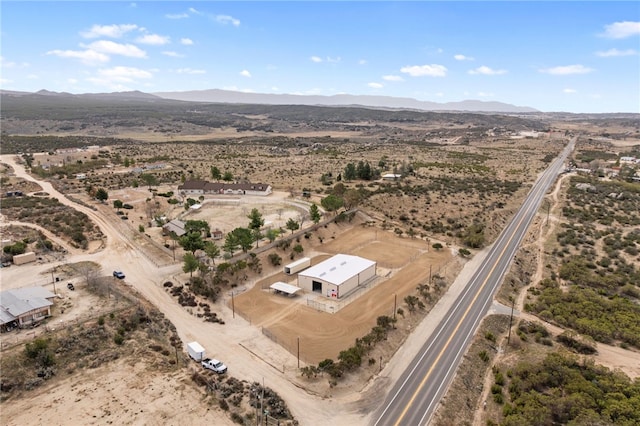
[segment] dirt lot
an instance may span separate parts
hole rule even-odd
[[[235,310],[293,354],[297,354],[297,338],[300,337],[300,356],[303,361],[313,364],[328,358],[336,359],[338,353],[353,344],[354,340],[367,334],[376,323],[376,317],[383,315],[393,316],[394,295],[400,308],[406,295],[414,293],[417,285],[428,281],[430,270],[435,274],[442,271],[452,258],[450,250],[436,251],[428,246],[424,240],[399,238],[390,232],[356,226],[340,234],[338,238],[315,248],[323,253],[313,257],[313,264],[317,264],[331,255],[341,253],[357,255],[379,262],[378,280],[371,289],[361,290],[346,298],[348,303],[335,313],[322,312],[306,305],[307,299],[329,304],[323,296],[305,294],[291,297],[275,294],[268,289],[270,284],[279,281],[295,283],[295,279],[281,272],[259,281],[253,288],[235,297]]]

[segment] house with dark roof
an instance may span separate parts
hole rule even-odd
[[[251,195],[266,196],[272,193],[272,188],[270,184],[256,183],[232,183],[210,182],[202,180],[189,180],[178,186],[178,190],[181,195],[185,196],[194,195],[192,196],[209,195]]]
[[[0,292],[0,330],[5,331],[13,327],[18,327],[22,328],[36,323],[43,320],[51,315],[51,308],[55,294],[41,287],[30,287],[26,288],[13,289]]]

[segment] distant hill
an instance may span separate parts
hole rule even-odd
[[[384,96],[354,95],[343,94],[330,96],[250,93],[215,89],[206,90],[173,92],[155,92],[156,96],[167,99],[196,102],[235,103],[250,104],[287,105],[340,106],[359,106],[398,109],[410,109],[428,111],[452,111],[520,113],[539,112],[535,109],[498,102],[488,102],[476,100],[468,100],[457,102],[440,103],[424,101],[408,98]]]
[[[71,98],[93,100],[124,100],[147,101],[160,101],[164,99],[154,95],[138,91],[117,92],[109,93],[97,93],[73,94],[66,92],[57,92],[45,90],[44,89],[34,93],[28,92],[0,90],[0,96],[21,97],[35,98],[39,97],[62,98]]]

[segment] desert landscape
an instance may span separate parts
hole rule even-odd
[[[82,422],[92,424],[251,424],[264,417],[280,424],[369,424],[370,416],[428,334],[432,333],[540,174],[566,143],[565,135],[580,133],[570,168],[590,171],[563,174],[541,207],[487,317],[473,341],[451,387],[436,414],[435,424],[483,424],[502,421],[508,385],[495,392],[496,370],[506,376],[527,362],[535,365],[551,353],[578,357],[608,368],[637,384],[638,342],[632,337],[637,329],[639,184],[632,180],[621,182],[608,171],[624,172],[620,157],[639,157],[638,118],[584,117],[531,117],[442,113],[390,112],[344,108],[303,107],[315,120],[303,119],[289,107],[201,107],[209,112],[186,125],[168,102],[160,110],[173,120],[148,121],[134,113],[126,125],[107,116],[88,126],[69,118],[28,119],[3,98],[2,233],[9,247],[21,241],[38,255],[35,262],[2,268],[2,290],[41,285],[57,294],[50,317],[37,328],[2,332],[2,419],[5,424]],[[268,290],[275,281],[297,282],[281,271],[284,265],[305,255],[314,264],[341,252],[377,261],[377,279],[332,306],[334,314],[311,307],[316,303],[329,304],[314,292],[288,297]],[[611,297],[600,300],[628,300],[617,307],[632,319],[625,330],[611,335],[554,307],[553,301],[584,283]],[[267,196],[182,196],[177,187],[189,179],[215,180],[214,169],[235,181],[271,184],[274,193]],[[191,251],[185,241],[163,233],[163,225],[174,219],[222,231],[224,237],[216,242],[202,233],[219,251],[212,257],[203,248],[194,249],[195,269],[186,268]],[[185,344],[195,339],[230,367],[224,378],[207,373],[186,355]],[[48,341],[58,362],[43,376],[27,355],[26,344]],[[228,241],[235,229],[247,227],[255,210],[263,221],[260,235],[244,250]],[[358,367],[327,368],[327,360],[338,366],[362,340],[369,342]],[[97,345],[91,332],[84,341],[58,346],[79,330],[94,331],[108,343]],[[129,331],[118,333],[134,316],[149,319]],[[601,275],[585,276],[567,269],[573,264]],[[266,389],[270,416],[263,413],[259,395]],[[603,203],[610,211],[587,216]],[[315,222],[310,213],[314,204],[322,214]],[[339,197],[343,204],[337,209],[326,200]],[[25,105],[37,112],[38,102],[30,98]],[[126,273],[121,282],[110,275],[116,270]],[[575,190],[578,183],[593,185],[593,190]],[[517,312],[509,332],[510,306]],[[130,107],[113,103],[113,113]],[[188,197],[202,207],[191,210]],[[116,199],[130,207],[116,208]],[[380,339],[367,338],[375,329]],[[101,189],[108,198],[96,198]]]

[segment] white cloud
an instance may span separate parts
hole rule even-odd
[[[341,60],[341,58],[339,57],[331,58],[333,57],[327,57],[327,62],[334,63],[340,62]]]
[[[434,95],[437,97],[443,97],[444,95],[444,93],[440,92],[439,92]]]
[[[478,68],[471,70],[468,71],[469,74],[474,75],[482,74],[483,75],[500,75],[505,74],[508,72],[505,70],[496,70],[489,68],[491,67],[483,66],[478,67]]]
[[[456,54],[455,56],[454,54],[454,59],[458,60],[459,61],[473,61],[474,59],[473,57],[469,57],[462,54]]]
[[[379,83],[373,82],[371,82],[367,84],[371,88],[376,89],[380,89],[384,87],[384,85]]]
[[[572,94],[572,93],[576,93],[578,92],[574,89],[569,88],[565,88],[564,90],[563,88],[563,93]]]
[[[129,32],[138,28],[138,26],[134,24],[123,24],[119,25],[113,24],[115,25],[94,25],[87,31],[81,32],[81,36],[85,38],[94,38],[103,37],[119,38],[128,32]]]
[[[194,44],[193,40],[192,40],[188,38],[181,38],[180,43],[183,45],[192,45]]]
[[[170,43],[170,38],[167,36],[163,36],[156,34],[145,34],[137,39],[137,42],[144,44],[155,45],[164,45]]]
[[[489,97],[493,97],[495,96],[494,93],[488,92],[478,92],[477,95],[479,97],[485,97],[483,98]]]
[[[75,84],[79,81],[78,80],[74,78],[68,78],[67,81],[68,83]]]
[[[540,72],[549,74],[554,75],[566,75],[581,74],[585,74],[589,73],[593,71],[593,69],[584,66],[579,64],[574,64],[576,65],[561,66],[545,69],[541,69]]]
[[[612,57],[629,56],[633,56],[638,54],[637,50],[631,49],[623,50],[619,50],[615,48],[613,48],[606,51],[602,51],[596,52],[596,55],[600,57]]]
[[[184,19],[189,17],[190,16],[186,13],[181,13],[177,14],[165,14],[165,17],[169,19]]]
[[[16,66],[16,64],[15,62],[7,61],[3,58],[5,57],[0,56],[0,66],[4,68],[12,68]]]
[[[414,77],[424,76],[441,77],[446,76],[447,68],[442,65],[436,64],[429,65],[422,65],[406,66],[401,68],[400,71]]]
[[[202,12],[199,11],[192,7],[191,7],[187,10],[191,13],[199,15],[202,15]]]
[[[144,58],[147,56],[145,51],[142,50],[136,46],[131,44],[122,44],[107,40],[102,40],[96,41],[88,45],[80,45],[83,47],[100,53],[121,55],[129,57]]]
[[[240,21],[228,15],[218,15],[214,16],[215,21],[222,24],[232,24],[232,25],[237,27],[240,25]]]
[[[107,62],[111,59],[109,56],[103,53],[98,52],[89,49],[84,51],[62,50],[54,50],[46,52],[47,55],[52,55],[57,56],[62,58],[66,58],[79,59],[83,63],[87,65],[96,65]]]
[[[391,81],[400,82],[405,80],[400,76],[394,75],[393,75],[386,75],[381,78],[386,81]]]
[[[363,59],[360,59],[358,62],[359,65],[365,65],[367,64],[367,60]]]
[[[612,24],[605,25],[605,31],[600,35],[607,38],[618,39],[626,38],[631,36],[640,34],[640,21],[624,21],[622,22],[616,22]]]
[[[322,58],[321,58],[317,56],[311,56],[310,59],[312,62],[319,63],[323,61]]]
[[[101,77],[110,79],[111,81],[126,82],[131,82],[137,79],[146,79],[154,77],[151,72],[137,68],[120,66],[117,66],[112,68],[106,69],[100,69],[98,73]]]
[[[239,74],[242,76],[249,78],[251,77],[251,73],[247,70],[242,70]]]
[[[163,51],[162,54],[166,56],[180,58],[184,57],[185,55],[179,53],[174,51]]]
[[[152,73],[148,71],[136,68],[119,66],[107,69],[100,69],[95,77],[89,77],[86,80],[98,86],[105,87],[112,91],[118,91],[133,90],[129,87],[125,84],[131,83],[135,83],[139,80],[149,79],[153,77]]]
[[[40,78],[37,74],[28,74],[26,77],[27,79],[36,80]]]
[[[5,85],[12,83],[13,83],[13,81],[8,79],[2,78],[0,78],[0,84]]]
[[[189,74],[193,75],[198,74],[206,74],[206,71],[204,70],[198,69],[185,68],[181,68],[176,70],[176,72],[179,74]]]

